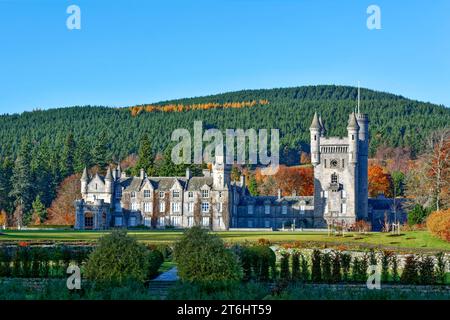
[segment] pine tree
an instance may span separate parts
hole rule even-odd
[[[103,169],[107,166],[108,162],[108,142],[107,138],[106,133],[104,130],[95,144],[94,147],[92,155],[93,163],[94,165],[98,165],[101,169]]]
[[[146,175],[153,176],[154,174],[154,169],[153,156],[151,144],[147,134],[144,134],[141,139],[140,144],[138,155],[138,160],[133,170],[133,175],[137,176],[138,175],[141,168],[148,174]]]
[[[15,162],[13,173],[11,179],[12,189],[10,194],[14,199],[14,203],[16,207],[17,215],[23,223],[27,224],[31,218],[30,213],[31,207],[34,197],[33,190],[32,177],[30,168],[31,164],[31,143],[27,140],[23,140],[21,146],[18,156]]]
[[[251,195],[254,196],[258,195],[258,188],[256,179],[254,175],[251,175],[249,181],[248,189]]]
[[[33,222],[36,224],[40,224],[40,223],[44,222],[47,217],[47,211],[45,206],[42,202],[39,195],[38,194],[32,204],[33,216]]]
[[[74,173],[74,164],[75,146],[75,141],[72,133],[71,132],[67,135],[65,143],[63,148],[61,161],[60,165],[61,167],[60,172],[61,170],[62,177],[66,177]]]
[[[78,173],[82,172],[85,167],[90,168],[92,164],[91,163],[91,155],[89,151],[89,147],[84,137],[83,136],[77,141],[76,145],[74,157],[74,170],[77,174]]]
[[[14,200],[9,194],[11,187],[11,178],[13,170],[14,164],[8,156],[0,165],[0,209],[5,211],[7,213],[11,214],[14,209],[14,205],[13,200]]]

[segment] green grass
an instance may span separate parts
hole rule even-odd
[[[294,241],[309,242],[314,245],[345,245],[350,247],[361,246],[370,246],[382,248],[403,249],[419,249],[425,251],[450,251],[450,243],[444,241],[432,236],[428,231],[414,231],[404,232],[399,236],[393,236],[383,233],[370,233],[364,234],[348,233],[345,237],[339,236],[329,236],[325,233],[321,232],[252,232],[226,231],[228,232],[216,232],[225,242],[232,243],[249,241],[254,242],[261,238],[267,239],[274,243],[280,243]],[[0,243],[3,241],[41,241],[82,242],[87,241],[94,242],[99,238],[109,232],[107,231],[78,231],[48,230],[18,231],[12,230],[10,231],[4,231],[0,236]],[[163,230],[161,231],[129,231],[128,234],[143,242],[150,243],[170,243],[179,239],[183,231],[175,230]]]

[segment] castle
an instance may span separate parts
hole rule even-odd
[[[108,168],[105,176],[96,175],[90,178],[85,168],[81,180],[81,189],[82,199],[75,201],[76,213],[75,229],[107,229],[115,227],[129,227],[144,226],[158,228],[172,227],[183,228],[199,225],[214,230],[269,228],[278,229],[291,225],[304,228],[322,228],[336,223],[350,225],[359,220],[369,220],[375,228],[387,213],[392,221],[392,214],[397,212],[392,207],[392,199],[368,199],[368,172],[369,120],[367,114],[355,113],[350,114],[347,126],[347,136],[343,138],[326,136],[326,130],[322,119],[315,113],[310,129],[311,149],[311,162],[314,167],[314,196],[281,196],[280,190],[275,196],[250,196],[243,175],[238,183],[230,180],[231,166],[225,163],[223,157],[216,157],[212,170],[203,170],[203,177],[193,177],[188,168],[184,177],[148,177],[141,168],[140,176],[128,177],[121,169],[120,164],[114,169]]]

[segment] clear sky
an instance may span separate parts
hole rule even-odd
[[[450,106],[450,0],[328,0],[163,0],[159,1],[117,0],[112,1],[94,0],[0,0],[0,113],[12,113],[39,108],[43,109],[76,105],[93,105],[124,106],[245,89],[296,86],[312,84],[333,84],[356,85],[359,80],[362,87],[391,92],[411,98]],[[81,30],[68,30],[66,26],[67,6],[77,4],[81,10]],[[369,30],[366,25],[367,7],[376,3],[381,9],[381,30]]]

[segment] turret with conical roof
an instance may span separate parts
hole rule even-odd
[[[311,162],[314,166],[320,163],[320,159],[319,152],[320,145],[321,127],[317,113],[315,111],[314,115],[310,128],[310,141],[311,149]]]
[[[113,192],[113,177],[111,173],[111,168],[108,166],[107,172],[105,178],[105,191],[108,193],[112,194]]]
[[[352,112],[349,116],[348,124],[347,127],[348,135],[349,151],[348,149],[349,155],[349,162],[353,164],[354,164],[358,162],[358,140],[359,126],[354,112]]]
[[[83,171],[82,176],[80,180],[81,180],[81,191],[82,195],[83,195],[87,194],[88,188],[87,188],[89,180],[88,172],[86,166]]]

